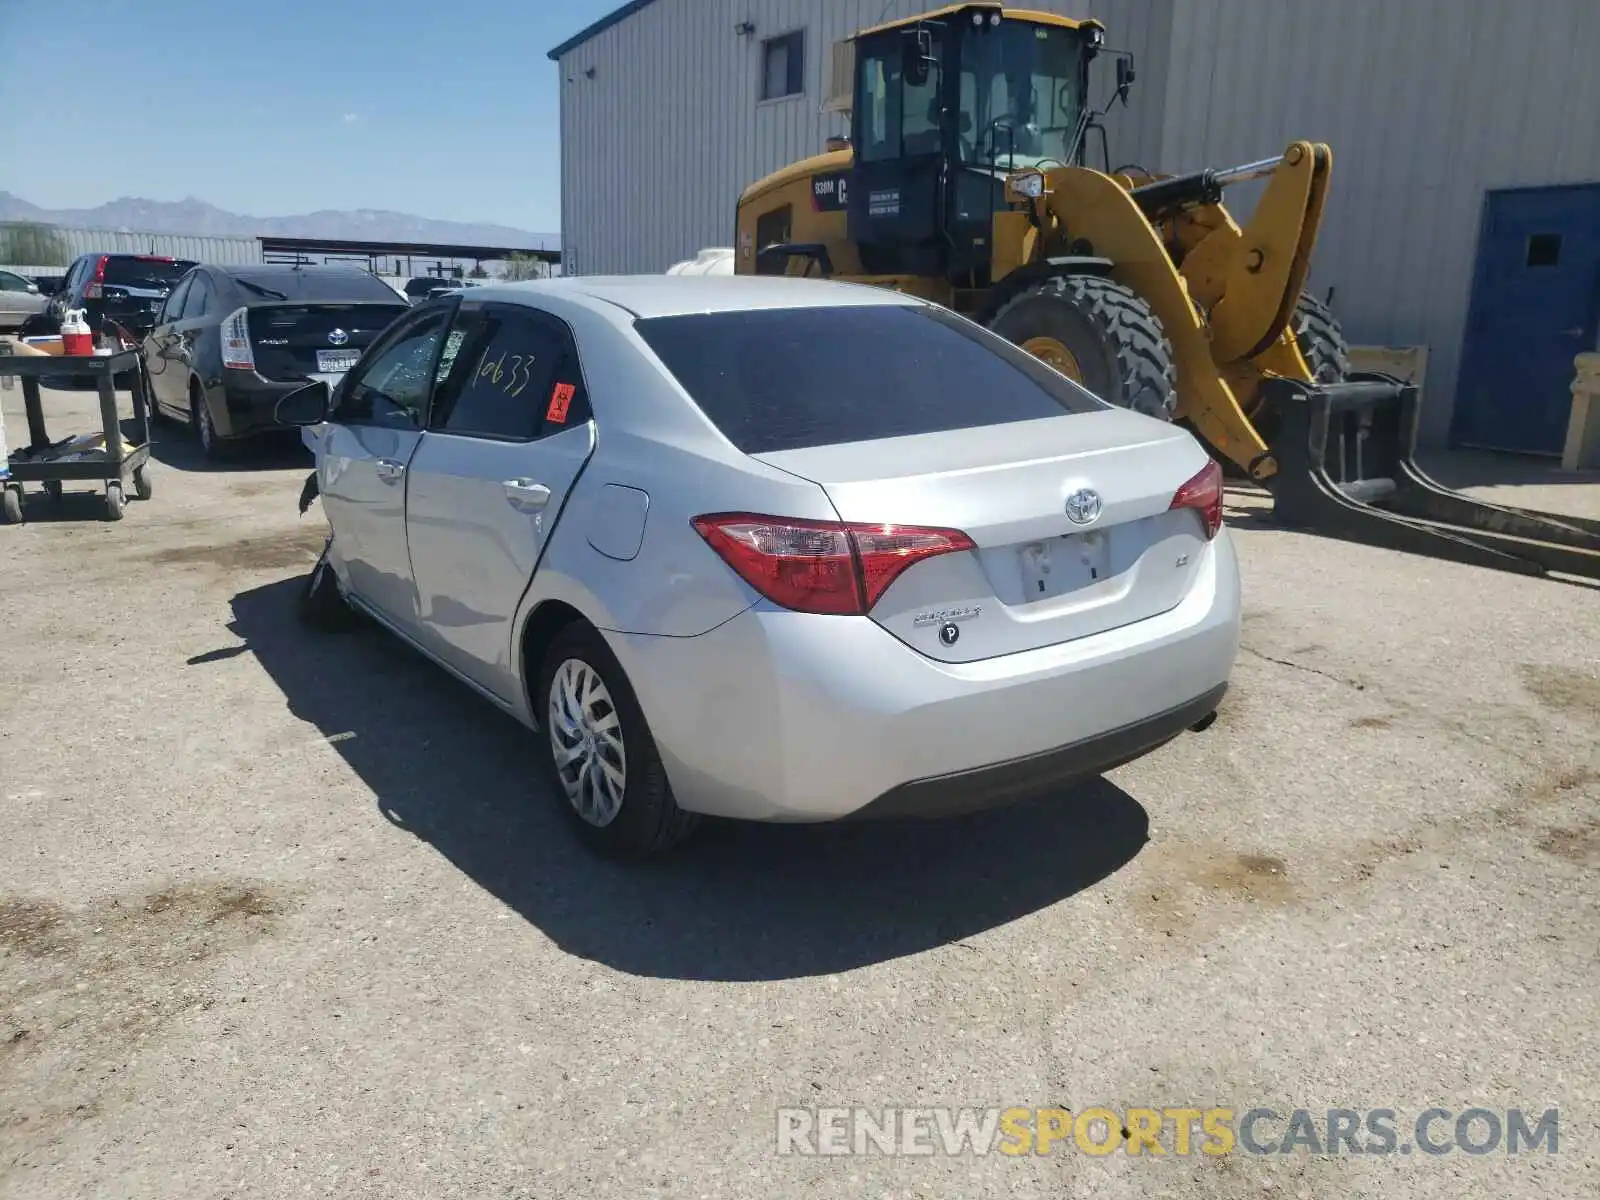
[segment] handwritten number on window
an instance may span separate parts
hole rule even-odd
[[[513,355],[503,350],[499,358],[491,360],[486,358],[478,372],[478,380],[486,380],[499,387],[512,397],[518,397],[527,387],[531,381],[531,369],[535,361],[534,356]]]

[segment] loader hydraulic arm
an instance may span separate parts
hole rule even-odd
[[[1258,356],[1278,342],[1292,317],[1306,279],[1331,173],[1331,151],[1324,145],[1296,141],[1280,157],[1225,170],[1204,171],[1159,181],[1132,190],[1131,195],[1152,220],[1184,219],[1187,211],[1220,205],[1221,190],[1229,184],[1262,177],[1271,177],[1253,215],[1242,229],[1220,213],[1211,219],[1195,214],[1212,228],[1186,255],[1181,269],[1194,297],[1208,312],[1212,357],[1219,366]]]
[[[1131,193],[1145,215],[1153,221],[1160,221],[1189,208],[1220,203],[1226,185],[1263,177],[1274,173],[1282,160],[1281,156],[1229,169],[1207,169],[1164,179],[1132,189]]]

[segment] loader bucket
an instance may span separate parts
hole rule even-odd
[[[1431,479],[1414,460],[1418,394],[1415,386],[1381,374],[1354,374],[1345,382],[1317,385],[1280,377],[1263,381],[1262,393],[1278,428],[1271,449],[1278,471],[1267,483],[1273,495],[1275,517],[1285,525],[1355,542],[1529,575],[1553,571],[1600,580],[1600,522],[1488,503],[1448,489]]]

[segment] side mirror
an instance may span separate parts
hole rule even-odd
[[[331,390],[326,380],[315,380],[280,398],[275,407],[275,417],[278,423],[287,426],[302,427],[320,424],[327,420],[331,404]]]
[[[26,289],[28,294],[36,295],[40,294],[40,289],[37,283],[29,282]]]
[[[1116,96],[1126,106],[1130,89],[1136,77],[1131,57],[1118,57],[1116,68]]]

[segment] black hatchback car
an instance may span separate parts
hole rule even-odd
[[[176,416],[189,422],[207,458],[218,459],[248,436],[279,429],[274,414],[277,399],[316,377],[335,383],[388,324],[410,308],[395,290],[374,275],[357,267],[261,265],[225,266],[197,266],[176,285],[143,343],[154,394],[154,416]]]

